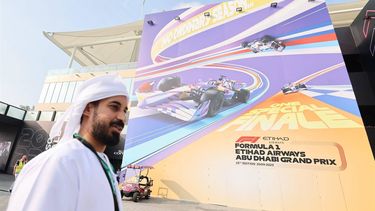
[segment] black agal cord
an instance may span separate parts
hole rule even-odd
[[[93,147],[82,137],[77,133],[75,133],[74,135],[73,133],[73,138],[77,139],[85,146],[91,151],[95,154],[98,160],[101,165],[104,172],[111,188],[114,202],[115,211],[119,211],[119,209],[116,195],[116,191],[114,186],[113,177],[112,177],[110,168],[104,160],[99,157],[99,156]]]

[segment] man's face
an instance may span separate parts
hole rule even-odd
[[[23,155],[21,159],[22,161],[26,161],[27,160],[27,156],[25,155]]]
[[[94,108],[93,112],[92,125],[92,129],[91,133],[94,138],[103,144],[107,146],[113,146],[118,144],[120,140],[120,134],[124,127],[128,101],[126,97],[122,96],[116,96],[108,98],[99,101],[98,105]]]

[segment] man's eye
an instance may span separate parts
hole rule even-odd
[[[116,111],[119,110],[119,106],[115,105],[110,105],[110,107],[111,109]]]

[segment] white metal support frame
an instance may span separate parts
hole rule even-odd
[[[122,42],[136,40],[141,39],[141,36],[131,36],[133,37],[120,38],[104,40],[96,42],[92,42],[79,45],[80,46],[74,45],[68,46],[64,46],[65,49],[69,49],[77,47],[84,47],[100,45],[113,43],[117,43]]]
[[[117,43],[121,44],[130,41],[135,41],[136,45],[141,38],[141,34],[137,34],[134,36],[120,37],[108,39],[103,39],[99,41],[83,42],[71,45],[65,45],[56,40],[53,32],[43,32],[44,35],[51,41],[61,49],[69,56],[69,60],[66,68],[71,68],[73,64],[73,60],[83,66],[91,65],[106,64],[106,62],[101,60],[96,57],[95,53],[90,52],[83,49],[86,47],[94,48],[96,46]],[[133,59],[133,55],[131,55],[130,59]],[[132,52],[134,54],[134,48]]]
[[[78,47],[78,51],[83,55],[91,62],[95,65],[97,65],[99,64],[88,55],[87,54],[87,53],[82,50],[82,47]]]
[[[76,51],[77,51],[77,47],[75,47],[72,54],[71,54],[67,68],[71,68],[72,66],[72,65]]]

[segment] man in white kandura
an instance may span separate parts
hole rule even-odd
[[[120,134],[124,126],[128,103],[127,92],[119,76],[111,75],[106,75],[83,82],[75,96],[72,104],[64,114],[54,125],[50,133],[50,138],[61,137],[59,143],[53,148],[42,153],[26,164],[16,180],[10,199],[7,210],[12,211],[109,211],[122,211],[121,198],[116,178],[107,156],[103,153],[106,147],[118,144],[120,139]],[[66,121],[64,131],[62,129]]]

